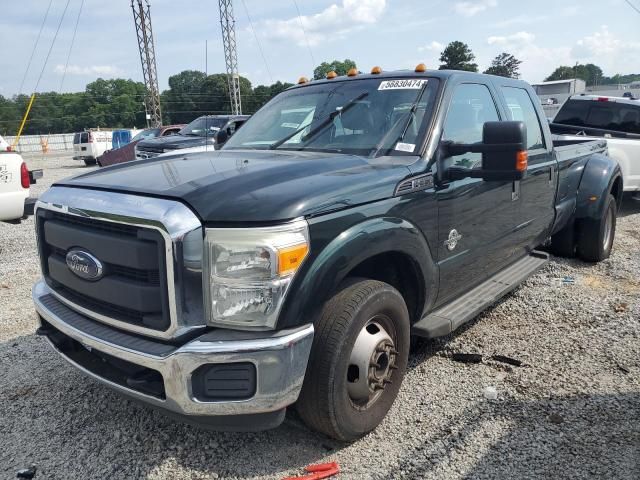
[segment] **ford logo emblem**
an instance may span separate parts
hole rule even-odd
[[[100,279],[103,274],[103,265],[97,258],[85,251],[77,249],[71,249],[66,256],[66,263],[69,269],[77,276],[86,280],[94,281]]]

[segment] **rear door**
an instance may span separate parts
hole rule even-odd
[[[556,160],[553,153],[553,145],[550,138],[546,138],[540,122],[542,109],[537,109],[529,91],[518,84],[504,85],[500,87],[509,120],[525,122],[527,134],[528,167],[526,177],[522,180],[514,183],[518,209],[514,240],[519,246],[529,250],[536,247],[545,241],[548,235],[555,216],[555,208],[556,180],[558,176]]]
[[[473,287],[509,263],[513,252],[511,247],[516,208],[512,195],[512,182],[500,181],[488,182],[478,178],[467,178],[450,182],[437,191],[438,217],[438,261],[440,269],[440,283],[438,305]],[[454,86],[443,126],[442,140],[468,144],[481,142],[484,122],[504,120],[497,106],[496,93],[489,85],[473,83],[464,83]],[[443,159],[438,168],[458,166],[476,169],[481,168],[481,153],[467,153]]]

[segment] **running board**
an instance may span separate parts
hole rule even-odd
[[[531,254],[519,260],[496,274],[465,294],[432,312],[413,325],[412,334],[418,336],[432,338],[450,334],[463,324],[473,319],[481,312],[518,286],[537,270],[549,261],[549,255],[544,252],[534,250]]]

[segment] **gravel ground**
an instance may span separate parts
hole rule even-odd
[[[215,433],[173,422],[162,415],[124,399],[81,375],[56,355],[43,340],[32,335],[36,325],[30,298],[30,286],[39,276],[31,218],[18,225],[0,224],[0,478],[15,478],[17,470],[36,464],[39,479],[188,479],[247,478],[276,479],[299,473],[309,463],[338,460],[344,479],[431,478],[595,478],[639,479],[640,471],[640,204],[627,199],[619,216],[617,236],[612,258],[597,265],[557,258],[508,297],[451,337],[417,346],[398,399],[384,423],[371,435],[350,445],[339,444],[307,430],[292,412],[280,429],[261,433]],[[32,193],[37,194],[53,180],[88,169],[64,157],[29,158],[29,168],[45,168],[45,177]],[[449,352],[481,353],[485,358],[481,364],[462,364],[449,359]],[[495,353],[523,360],[522,367],[509,366],[489,359]],[[488,401],[481,394],[487,385],[497,388],[498,400]]]

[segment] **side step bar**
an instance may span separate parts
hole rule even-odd
[[[471,320],[502,297],[517,287],[531,275],[549,261],[549,254],[535,250],[531,254],[517,261],[488,279],[465,294],[432,312],[413,325],[412,330],[413,335],[429,338],[443,336],[451,333],[463,324]]]

